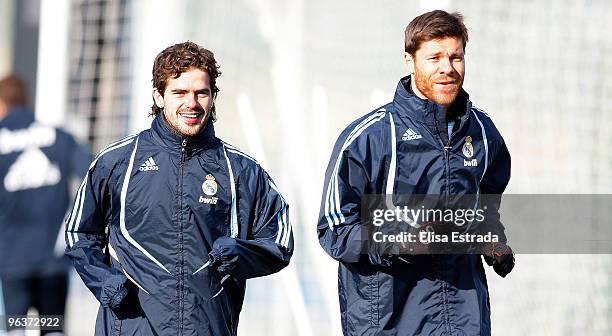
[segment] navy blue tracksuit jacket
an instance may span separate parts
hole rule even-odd
[[[480,255],[474,254],[414,256],[410,264],[397,260],[390,265],[384,263],[385,257],[372,250],[363,255],[361,200],[366,195],[428,194],[439,195],[455,195],[502,194],[510,178],[510,157],[502,137],[487,114],[473,106],[463,90],[451,107],[459,112],[452,134],[448,137],[444,108],[430,101],[420,99],[411,92],[409,76],[400,80],[393,101],[353,122],[343,131],[335,145],[326,174],[318,230],[320,244],[329,255],[339,261],[339,294],[343,332],[348,335],[490,335],[490,311],[487,284]],[[505,242],[502,225],[499,220],[499,198],[494,198],[485,215],[493,231]],[[473,153],[467,158],[462,150],[466,141],[472,142]]]
[[[78,192],[74,207],[66,221],[67,252],[80,276],[101,304],[96,325],[96,335],[235,335],[247,279],[277,272],[288,264],[293,250],[293,241],[287,204],[268,175],[252,158],[215,137],[213,124],[209,123],[196,137],[183,138],[172,131],[161,115],[154,119],[150,129],[123,139],[102,150],[94,160]]]
[[[0,122],[0,278],[22,279],[37,275],[50,275],[67,272],[70,266],[62,256],[63,244],[57,252],[56,245],[61,232],[62,221],[70,204],[71,193],[70,186],[71,178],[81,179],[85,173],[91,158],[86,149],[77,143],[71,135],[59,129],[36,122],[32,111],[23,107],[14,107]]]

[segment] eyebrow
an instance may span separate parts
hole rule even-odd
[[[189,91],[190,90],[182,89],[173,89],[169,92],[174,93],[185,93]],[[207,88],[204,89],[196,90],[195,93],[205,93],[207,94],[211,92],[211,90]]]
[[[427,53],[426,52],[425,57],[440,56],[438,55],[445,54],[445,52],[441,51],[434,51],[436,52]],[[450,54],[450,57],[457,56],[464,56],[464,52],[463,51],[459,51]]]

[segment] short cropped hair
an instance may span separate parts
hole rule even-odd
[[[455,37],[462,39],[464,51],[468,40],[468,32],[466,27],[463,22],[463,15],[457,12],[451,13],[441,10],[436,10],[422,14],[413,19],[408,25],[405,30],[405,51],[414,57],[421,44],[428,41],[448,37]]]
[[[10,75],[0,80],[0,99],[10,108],[16,106],[25,106],[27,102],[27,97],[26,88],[24,82],[18,76],[14,75]]]
[[[198,69],[207,72],[209,76],[214,97],[220,91],[216,84],[216,79],[221,75],[220,68],[215,59],[213,52],[200,46],[192,42],[188,41],[182,43],[176,44],[165,49],[156,56],[153,67],[152,74],[152,81],[153,87],[157,89],[162,96],[163,96],[169,78],[178,78],[182,73],[192,69]],[[153,102],[151,115],[155,116],[163,110]],[[211,117],[213,121],[217,120],[214,103],[211,110]]]

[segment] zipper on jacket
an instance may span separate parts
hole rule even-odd
[[[445,158],[445,162],[447,170],[447,194],[446,201],[448,205],[450,194],[450,155],[449,151],[452,150],[452,145],[451,143],[453,138],[457,133],[461,132],[463,128],[465,128],[467,123],[465,122],[461,123],[461,121],[459,121],[460,123],[460,127],[454,131],[449,135],[447,144],[444,147]],[[469,113],[469,110],[468,111],[465,113]]]
[[[451,174],[450,167],[450,154],[449,152],[452,148],[451,142],[452,136],[451,138],[450,136],[447,144],[444,148],[445,157],[447,188],[446,198],[447,204],[448,204],[450,193],[450,172]]]
[[[184,247],[183,226],[184,222],[183,217],[183,181],[184,165],[186,154],[187,138],[183,138],[181,145],[181,155],[179,169],[179,240],[179,275],[178,273],[179,281],[179,335],[183,335],[184,305]]]
[[[444,157],[444,161],[446,174],[445,179],[446,183],[445,194],[446,202],[448,205],[450,190],[450,157],[449,150],[452,149],[451,142],[452,137],[453,133],[449,136],[447,144],[444,144],[440,135],[436,134],[436,138],[437,137],[443,149]],[[435,123],[436,131],[438,134],[439,127],[439,121],[435,118]]]

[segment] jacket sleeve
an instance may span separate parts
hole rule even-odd
[[[246,220],[248,232],[240,237],[220,237],[214,243],[209,256],[212,263],[221,274],[228,274],[238,279],[248,279],[267,275],[278,272],[288,264],[293,252],[293,233],[289,218],[289,206],[274,183],[265,171],[258,167],[255,176],[249,174],[247,169],[238,178],[239,191],[238,210],[241,221]]]
[[[481,208],[484,209],[484,226],[480,231],[485,234],[490,232],[499,236],[499,242],[506,243],[507,239],[505,235],[505,229],[500,219],[499,209],[500,209],[502,194],[510,180],[511,166],[511,160],[509,152],[505,144],[502,139],[500,147],[487,170],[481,182],[481,193],[482,197],[481,204]]]
[[[317,227],[319,242],[322,247],[332,258],[345,263],[367,262],[377,265],[388,265],[379,251],[363,237],[364,225],[361,215],[362,199],[365,194],[381,194],[383,188],[379,185],[383,179],[381,172],[384,165],[384,148],[378,139],[363,135],[351,141],[351,134],[345,130],[340,136],[335,145],[326,172],[319,218]]]
[[[78,190],[73,208],[68,214],[66,220],[66,254],[72,261],[77,272],[85,284],[104,307],[116,308],[127,294],[128,290],[126,286],[127,278],[120,271],[110,267],[108,257],[104,250],[107,243],[106,224],[110,219],[110,197],[108,187],[108,176],[100,164],[96,159],[87,172]]]

